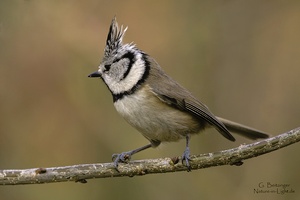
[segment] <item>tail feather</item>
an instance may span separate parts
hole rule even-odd
[[[237,133],[243,136],[253,140],[261,138],[268,138],[269,136],[268,134],[259,130],[243,125],[229,120],[218,117],[216,118],[221,121],[226,127],[229,131]]]

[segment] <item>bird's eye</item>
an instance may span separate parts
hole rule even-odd
[[[105,65],[104,66],[104,71],[109,71],[110,70],[110,66],[112,65],[107,64]]]

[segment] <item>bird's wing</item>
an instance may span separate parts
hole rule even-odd
[[[151,80],[147,82],[151,88],[153,93],[163,102],[178,109],[186,112],[192,115],[200,120],[203,120],[214,127],[226,138],[232,141],[235,141],[235,139],[230,133],[223,123],[218,120],[209,110],[208,108],[194,97],[185,89],[174,80],[170,77],[164,73],[152,73],[152,77],[149,77]]]
[[[193,101],[191,101],[187,99],[179,99],[175,97],[170,93],[166,94],[166,93],[162,94],[154,91],[154,92],[159,99],[169,105],[177,108],[181,110],[189,113],[199,119],[205,121],[209,124],[216,128],[224,137],[232,141],[235,141],[235,139],[230,133],[224,125],[204,106],[203,105]]]

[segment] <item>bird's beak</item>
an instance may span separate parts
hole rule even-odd
[[[89,75],[87,76],[91,78],[97,77],[101,77],[100,73],[97,71],[93,73],[92,73]]]

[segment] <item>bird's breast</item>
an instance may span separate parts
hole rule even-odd
[[[115,102],[114,105],[119,114],[130,124],[142,133],[146,138],[150,140],[167,141],[174,141],[178,140],[188,134],[198,132],[202,127],[198,120],[188,113],[180,110],[167,104],[163,102],[154,94],[149,86],[145,84],[145,85],[138,89],[134,94],[128,95],[121,99]]]

